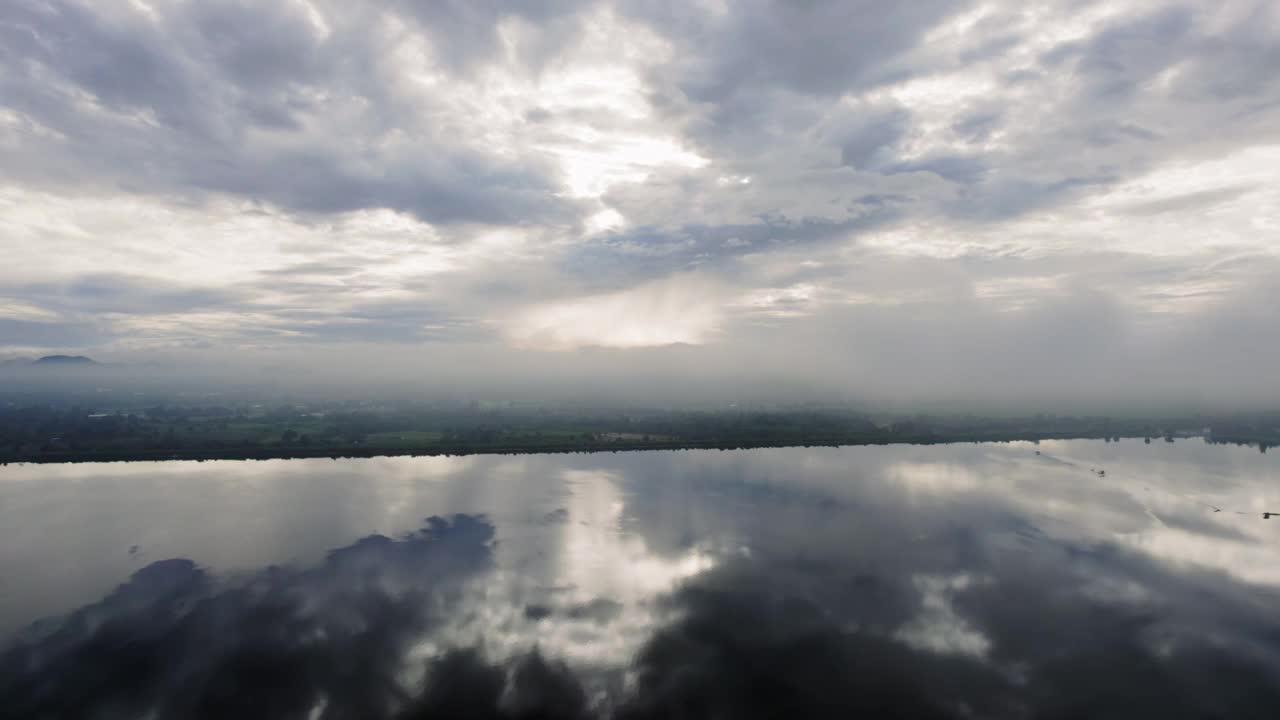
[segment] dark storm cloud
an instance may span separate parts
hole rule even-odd
[[[399,209],[433,222],[515,223],[537,221],[572,221],[572,205],[556,198],[552,169],[538,160],[491,157],[489,149],[445,137],[392,89],[398,73],[375,15],[361,18],[324,38],[299,5],[226,2],[161,5],[154,21],[136,9],[113,14],[69,0],[40,4],[23,0],[0,9],[1,58],[9,69],[0,79],[7,105],[23,113],[57,138],[35,134],[4,163],[8,179],[38,186],[103,185],[161,195],[183,195],[205,189],[270,202],[291,211],[327,213],[367,208]],[[356,123],[318,134],[308,129],[342,117]],[[485,26],[485,14],[462,24]],[[453,36],[448,27],[439,27],[442,37]],[[272,139],[292,135],[293,143]]]

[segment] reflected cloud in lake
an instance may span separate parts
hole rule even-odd
[[[1280,462],[1245,448],[1178,443],[1061,441],[1039,443],[445,458],[23,466],[0,469],[1,629],[10,638],[0,656],[0,705],[13,717],[296,717],[300,718],[487,717],[1272,717],[1280,699],[1280,550],[1280,522],[1261,514],[1280,505]]]

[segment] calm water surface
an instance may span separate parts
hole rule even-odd
[[[1190,440],[1176,442],[1103,441],[574,455],[7,466],[0,475],[0,717],[128,718],[705,717],[1280,717],[1280,519],[1262,515],[1280,509],[1280,455]]]

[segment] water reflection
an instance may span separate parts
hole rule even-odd
[[[1038,444],[644,453],[566,456],[13,467],[0,470],[0,569],[7,581],[0,602],[0,627],[19,628],[0,658],[0,707],[13,717],[780,717],[827,716],[968,717],[1272,717],[1280,697],[1280,627],[1273,610],[1280,597],[1280,523],[1261,514],[1280,505],[1280,462],[1257,451],[1198,443],[1066,441]]]

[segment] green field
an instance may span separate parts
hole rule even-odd
[[[426,447],[439,443],[443,436],[441,432],[408,430],[406,431],[393,431],[372,433],[364,440],[363,445],[372,448],[403,448]]]

